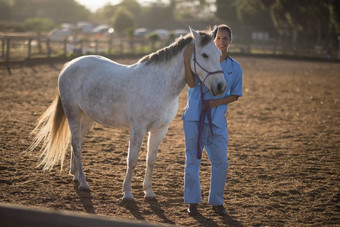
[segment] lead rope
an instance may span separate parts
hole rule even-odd
[[[202,134],[204,127],[205,116],[207,115],[208,119],[209,127],[212,135],[213,137],[213,129],[212,124],[211,111],[209,103],[209,100],[205,100],[204,98],[203,85],[208,76],[213,74],[222,73],[224,72],[221,70],[210,72],[205,69],[197,62],[196,55],[196,49],[194,46],[194,58],[193,56],[195,74],[197,75],[196,67],[196,63],[201,69],[208,73],[203,82],[199,79],[200,81],[200,88],[202,105],[201,110],[200,117],[198,134],[197,145],[197,159],[201,159],[202,151],[200,146]]]

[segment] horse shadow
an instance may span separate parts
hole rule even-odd
[[[204,226],[219,226],[213,219],[209,218],[208,218],[204,216],[200,213],[198,215],[192,216],[196,221],[200,223]],[[241,227],[245,227],[241,223],[236,220],[235,220],[227,214],[227,215],[219,217],[221,218],[224,225],[226,226]]]
[[[120,203],[120,205],[126,208],[126,209],[130,211],[130,212],[134,217],[135,218],[139,220],[145,221],[145,219],[141,214],[140,210],[137,204],[134,200],[122,200]]]
[[[74,184],[74,189],[79,197],[81,201],[86,212],[89,213],[95,214],[95,211],[92,200],[93,200],[90,189],[89,191],[79,190],[78,187],[79,184]]]
[[[145,202],[149,204],[150,208],[153,212],[155,214],[161,219],[162,219],[164,223],[169,224],[175,224],[175,222],[171,220],[166,217],[165,212],[161,207],[162,206],[158,203],[157,199],[145,199]],[[141,212],[135,200],[121,200],[123,201],[119,204],[125,207],[126,209],[130,211],[130,212],[136,219],[145,221],[145,218],[143,217]]]
[[[164,221],[164,223],[169,224],[175,224],[175,222],[171,220],[166,217],[164,209],[162,209],[160,204],[159,203],[157,199],[145,199],[146,202],[149,203],[151,209],[158,217]]]

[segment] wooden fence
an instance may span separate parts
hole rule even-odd
[[[6,62],[25,60],[35,58],[55,58],[65,56],[91,54],[101,54],[106,55],[121,54],[128,54],[135,53],[139,54],[144,53],[148,53],[156,48],[160,48],[167,43],[161,41],[153,42],[149,40],[141,38],[124,38],[104,40],[55,40],[45,37],[31,37],[9,36],[4,37],[0,37],[1,43],[1,53],[0,60]]]
[[[104,40],[88,40],[84,39],[80,40],[53,40],[47,37],[32,37],[10,36],[2,36],[0,39],[1,44],[0,45],[1,50],[0,54],[0,66],[5,66],[11,75],[11,68],[15,65],[26,65],[37,64],[47,62],[53,62],[60,61],[64,62],[78,56],[90,54],[97,54],[109,57],[125,57],[134,56],[132,57],[142,56],[165,46],[168,42],[160,40],[155,42],[142,38],[120,38]]]
[[[143,56],[168,45],[175,40],[164,40],[152,41],[148,39],[135,37],[133,38],[113,38],[105,40],[101,39],[93,40],[88,39],[74,40],[53,40],[47,37],[2,36],[1,36],[0,37],[1,47],[0,58],[0,66],[6,66],[10,74],[10,67],[15,64],[25,64],[40,63],[54,61],[65,61],[81,55],[92,54],[98,54],[112,58],[117,57],[124,57],[133,56],[131,57]],[[236,39],[233,43],[230,50],[232,54],[264,55],[304,57],[325,58],[332,58],[326,50],[322,48],[308,48],[296,50],[280,44],[274,41],[243,43],[238,43]]]

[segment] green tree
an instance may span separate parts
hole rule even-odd
[[[44,7],[44,12],[45,12],[44,16],[46,17],[47,16],[53,19],[54,22],[58,24],[67,22],[70,23],[74,23],[79,21],[88,19],[90,15],[90,11],[76,1],[74,0],[44,0],[47,2],[39,7]]]
[[[258,1],[246,0],[216,0],[216,17],[225,23],[229,24],[241,37],[249,37],[251,31],[257,30],[266,31],[273,35],[277,35],[284,45],[288,48],[292,47],[297,51],[304,46],[309,48],[316,44],[327,46],[337,46],[337,36],[340,32],[340,1],[336,0],[301,0],[297,1],[285,0],[262,0]]]
[[[141,9],[141,5],[135,0],[123,0],[122,2],[118,4],[118,7],[125,7],[128,11],[132,13],[133,16],[134,14],[134,17],[138,18],[139,14],[140,16]]]
[[[198,18],[202,19],[207,18],[211,19],[211,17],[215,15],[213,14],[212,9],[215,4],[215,0],[185,0],[187,1],[179,0],[173,0],[175,1],[170,1],[170,7],[172,4],[172,8],[176,8],[176,14],[175,16],[179,19],[191,19]]]
[[[235,28],[237,23],[238,23],[236,12],[236,5],[237,7],[236,1],[232,0],[216,0],[216,9],[215,16],[222,21],[227,24]]]
[[[110,3],[105,4],[103,8],[98,9],[96,13],[95,12],[95,16],[106,23],[110,22],[112,19],[116,14],[118,9],[122,7],[124,7],[126,9],[133,15],[135,22],[138,22],[140,18],[142,9],[141,5],[135,0],[125,0],[115,5],[111,5]]]
[[[171,4],[168,5],[159,3],[154,3],[149,6],[144,8],[143,13],[141,16],[142,17],[139,21],[139,25],[154,28],[162,28],[166,27],[174,22],[173,9]]]
[[[113,18],[118,7],[117,5],[112,5],[109,3],[107,3],[101,8],[96,11],[95,14],[96,17],[108,22],[109,21]]]
[[[36,32],[39,37],[43,31],[46,31],[52,28],[53,24],[53,22],[48,18],[31,18],[24,21],[23,24],[24,29],[29,30],[27,31],[32,31]],[[38,39],[38,45],[39,51],[41,54],[42,50],[41,39]]]
[[[225,23],[231,26],[234,34],[238,34],[238,41],[250,43],[251,33],[257,31],[268,32],[272,36],[277,34],[274,26],[271,19],[269,9],[265,7],[265,3],[261,1],[245,0],[240,0],[236,1],[232,0],[216,0],[216,17],[222,21],[222,23]]]
[[[47,17],[51,19],[55,23],[60,23],[67,22],[72,23],[81,20],[87,19],[91,13],[83,6],[74,0],[20,0],[11,0],[10,2],[11,20],[23,22],[26,19],[38,17],[43,18]]]
[[[266,6],[267,5],[269,1],[267,0],[266,3],[260,1],[258,2],[250,0],[240,0],[237,2],[236,9],[236,14],[238,21],[239,21],[248,25],[256,28],[257,29],[269,29],[273,28],[273,23],[272,23],[270,15],[269,10]]]
[[[120,34],[126,33],[128,30],[135,27],[135,22],[133,14],[128,10],[124,7],[122,6],[118,8],[112,20],[113,20],[113,23],[112,23],[115,30]]]
[[[339,3],[335,3],[338,1],[328,0],[323,1],[313,0],[314,1],[306,0],[295,1],[283,0],[275,0],[270,7],[271,16],[274,24],[279,34],[283,37],[288,35],[291,41],[292,45],[295,50],[307,44],[312,45],[316,43],[322,44],[322,39],[329,43],[332,35],[333,37],[333,43],[335,38],[333,34],[339,33],[339,22]],[[327,42],[322,45],[328,45]]]
[[[43,31],[47,31],[51,29],[53,27],[53,23],[51,19],[49,18],[32,18],[25,20],[23,23],[23,28],[28,31],[32,31],[36,32],[39,37]]]
[[[0,1],[0,21],[6,21],[10,20],[11,16],[11,8],[7,1],[1,0]]]
[[[151,49],[154,50],[155,50],[156,42],[160,40],[160,39],[159,35],[155,33],[152,33],[147,36],[148,41],[149,39],[151,43]]]

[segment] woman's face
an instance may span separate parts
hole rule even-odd
[[[228,51],[228,48],[231,42],[231,37],[230,39],[229,32],[227,30],[223,30],[219,29],[217,32],[214,42],[215,42],[215,44],[222,53]]]

